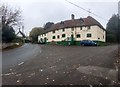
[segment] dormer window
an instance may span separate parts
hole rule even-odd
[[[81,18],[79,19],[80,23],[83,23],[84,22],[83,18]]]
[[[64,24],[64,22],[62,20],[60,24]]]

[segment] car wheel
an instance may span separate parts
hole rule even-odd
[[[84,46],[84,44],[80,44],[83,46]]]

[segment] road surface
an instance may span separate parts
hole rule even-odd
[[[26,44],[18,48],[16,48],[12,50],[3,51],[2,56],[2,64],[3,70],[8,69],[11,67],[15,67],[15,66],[28,60],[29,59],[34,58],[34,56],[35,56],[41,52],[41,50],[39,46],[38,45]]]
[[[13,50],[5,51],[3,53],[3,75],[2,73],[3,80],[3,84],[6,85],[87,85],[107,85],[116,84],[117,82],[117,72],[116,68],[114,64],[116,61],[116,55],[118,47],[117,45],[106,46],[92,47],[71,46],[67,46],[39,45],[38,45],[27,44],[22,47]]]

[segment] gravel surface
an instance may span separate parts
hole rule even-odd
[[[3,85],[90,85],[88,86],[95,85],[116,85],[117,83],[117,73],[115,65],[116,58],[116,54],[118,47],[117,45],[106,46],[96,47],[91,47],[71,46],[66,46],[46,45],[37,45],[37,48],[39,48],[40,53],[39,53],[28,60],[20,63],[14,67],[9,67],[11,68],[7,69],[4,70],[2,75],[3,79]],[[30,51],[33,49],[29,50]]]

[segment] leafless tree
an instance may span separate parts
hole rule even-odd
[[[2,25],[8,26],[12,26],[12,27],[17,25],[18,26],[19,24],[19,27],[22,21],[21,18],[21,13],[20,9],[14,9],[14,10],[7,6],[7,5],[4,4],[0,6],[0,16],[2,17],[0,17],[2,20]]]

